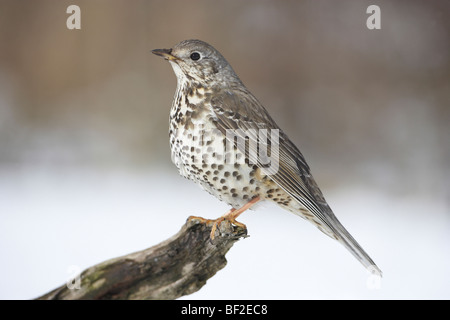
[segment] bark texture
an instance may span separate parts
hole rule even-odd
[[[106,261],[91,267],[83,271],[80,276],[80,289],[70,289],[66,284],[38,298],[40,300],[56,300],[103,299],[107,300],[118,299],[174,299],[197,291],[206,284],[207,280],[213,276],[227,264],[225,255],[235,242],[246,235],[246,229],[231,225],[227,220],[223,221],[217,231],[214,241],[210,241],[211,221],[198,218],[188,220],[177,234],[159,244],[144,250]]]

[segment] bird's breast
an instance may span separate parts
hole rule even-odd
[[[226,141],[226,137],[215,125],[215,116],[208,105],[207,98],[208,92],[201,89],[192,92],[188,89],[182,90],[175,95],[170,115],[170,126],[169,131],[172,160],[177,167],[181,175],[197,183],[204,189],[218,198],[237,208],[243,205],[259,194],[261,188],[259,179],[255,176],[257,172],[257,166],[245,163],[245,155],[241,153],[235,148],[230,149],[230,145]]]

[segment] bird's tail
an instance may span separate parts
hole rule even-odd
[[[370,257],[358,243],[344,227],[334,215],[333,213],[328,215],[330,228],[335,238],[347,248],[358,261],[370,272],[381,277],[383,272],[380,269]]]

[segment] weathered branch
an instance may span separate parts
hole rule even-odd
[[[164,242],[144,250],[109,260],[91,267],[80,273],[80,289],[69,289],[66,284],[38,298],[40,300],[55,300],[64,299],[68,300],[91,299],[174,299],[198,291],[206,282],[210,278],[226,265],[225,255],[235,242],[246,235],[246,230],[232,225],[226,220],[220,224],[220,236],[217,231],[214,244],[210,240],[211,223],[200,219],[188,219],[179,232]]]

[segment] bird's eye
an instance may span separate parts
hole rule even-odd
[[[196,61],[200,59],[201,57],[200,53],[198,52],[193,52],[192,54],[191,52],[190,58],[194,61]]]

